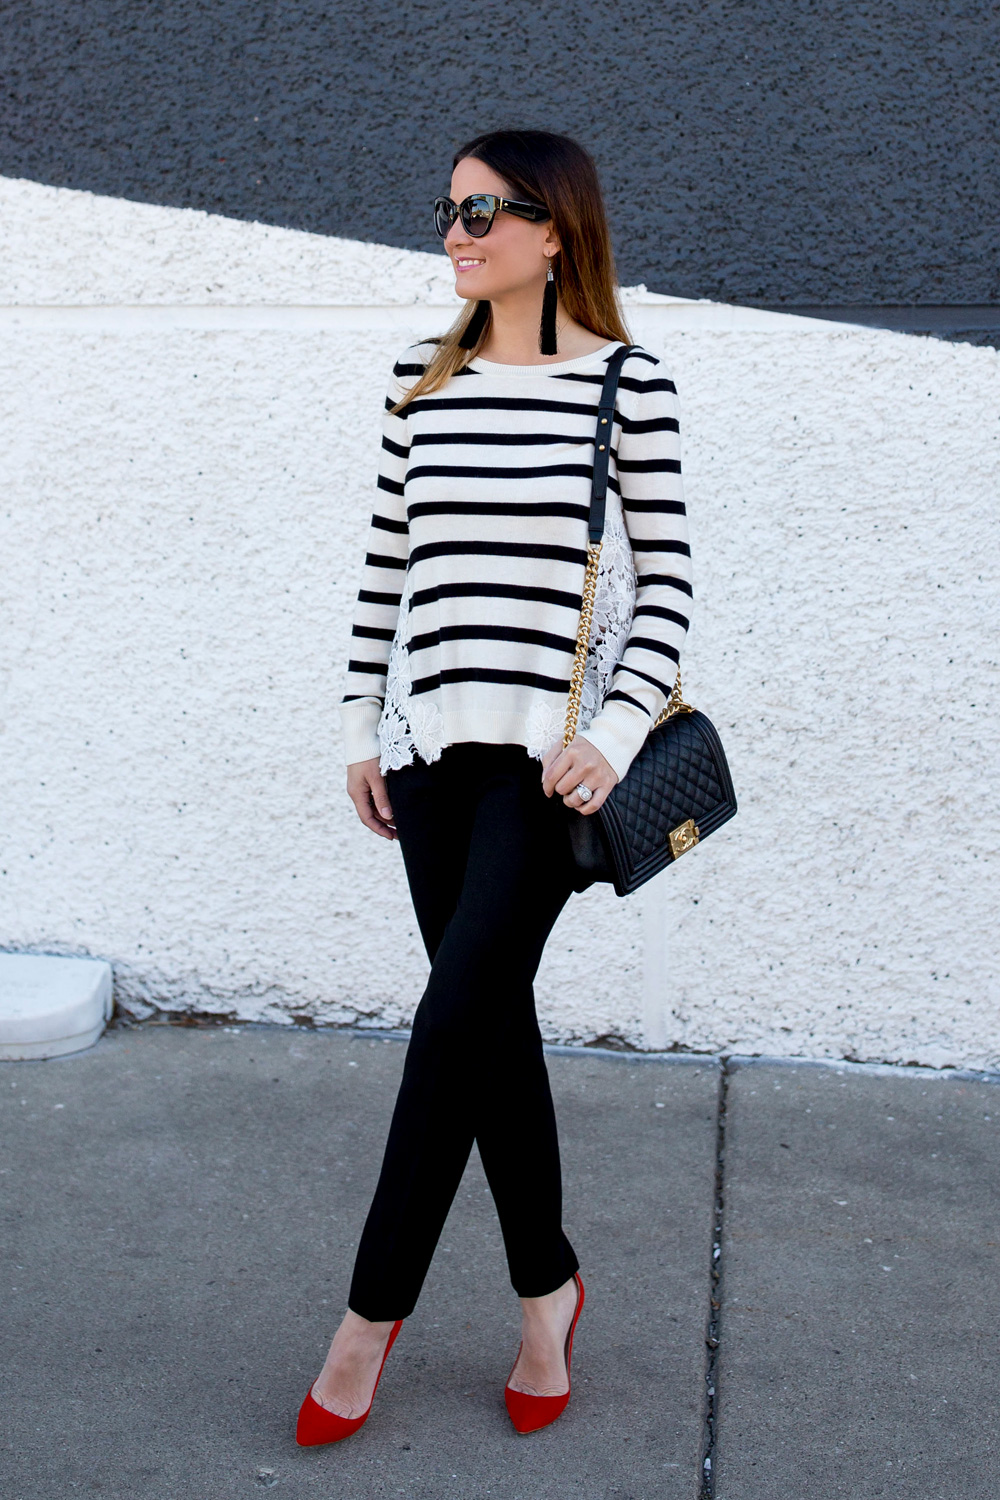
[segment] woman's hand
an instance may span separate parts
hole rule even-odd
[[[379,768],[379,757],[349,764],[347,768],[347,790],[362,822],[375,833],[391,840],[398,837],[392,820],[393,816],[384,780]]]
[[[586,815],[596,812],[619,778],[604,756],[584,737],[577,735],[565,749],[558,743],[548,751],[543,762],[543,789],[548,797],[555,792],[562,796],[564,803]],[[575,788],[581,783],[591,790],[592,798],[585,802]]]

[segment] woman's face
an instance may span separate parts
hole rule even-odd
[[[487,234],[479,238],[469,236],[458,216],[443,241],[456,273],[456,290],[461,297],[494,301],[506,295],[537,286],[539,297],[549,261],[545,252],[559,249],[550,222],[532,223],[507,213],[498,212]],[[487,193],[523,201],[495,172],[474,157],[461,159],[452,173],[450,195],[456,204],[473,193]]]

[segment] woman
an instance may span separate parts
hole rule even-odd
[[[596,169],[588,153],[568,138],[528,130],[481,135],[457,152],[449,197],[436,200],[435,218],[466,306],[446,336],[407,349],[393,370],[384,420],[383,454],[342,707],[349,793],[365,826],[381,837],[398,839],[431,972],[415,1018],[381,1172],[358,1252],[346,1315],[299,1416],[300,1443],[335,1442],[365,1421],[389,1346],[412,1310],[474,1141],[477,1145],[500,1218],[512,1283],[522,1302],[522,1341],[504,1396],[517,1431],[535,1431],[556,1418],[569,1400],[572,1335],[584,1299],[577,1258],[561,1226],[560,1150],[531,987],[546,938],[578,881],[570,852],[566,807],[591,817],[626,770],[670,692],[688,622],[690,558],[681,490],[676,390],[652,355],[637,349],[624,360],[612,438],[608,509],[579,732],[564,749],[562,736],[584,575],[597,402],[608,358],[628,339],[618,306],[612,253]]]

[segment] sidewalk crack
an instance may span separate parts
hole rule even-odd
[[[730,1059],[724,1056],[721,1060],[717,1106],[716,1151],[710,1270],[710,1297],[706,1330],[705,1399],[705,1424],[699,1500],[714,1500],[717,1436],[719,1365],[721,1330],[720,1320],[722,1293],[724,1200],[725,1186],[725,1138],[730,1070]]]

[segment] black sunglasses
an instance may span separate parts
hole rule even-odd
[[[437,234],[443,239],[448,233],[456,218],[460,216],[464,228],[471,238],[482,237],[490,230],[497,212],[504,211],[532,222],[541,222],[550,218],[550,212],[540,205],[512,200],[490,194],[474,194],[467,197],[458,206],[450,197],[440,196],[434,200],[434,221]]]

